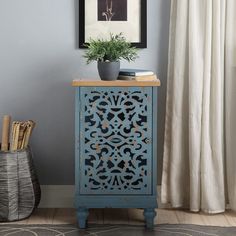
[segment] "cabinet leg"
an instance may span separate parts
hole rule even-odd
[[[87,208],[78,208],[77,211],[77,216],[79,227],[82,229],[86,228],[87,216],[88,218],[89,212]]]
[[[156,215],[155,209],[153,208],[146,208],[148,209],[144,209],[144,213],[143,213],[145,218],[146,224],[146,226],[148,229],[152,229],[154,226],[154,219]]]

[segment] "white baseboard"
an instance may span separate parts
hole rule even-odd
[[[74,208],[74,196],[75,186],[73,185],[41,185],[41,200],[39,206],[39,208]]]
[[[41,193],[42,191],[41,197],[41,201],[39,207],[40,208],[74,208],[74,198],[75,186],[73,185],[41,185]],[[169,208],[169,206],[167,205],[162,205],[159,200],[159,198],[161,191],[161,186],[159,185],[157,186],[158,196],[158,202],[159,208]]]

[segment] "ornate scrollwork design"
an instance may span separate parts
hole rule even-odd
[[[132,88],[114,90],[115,89],[109,88],[104,89],[88,90],[83,94],[82,121],[84,125],[81,131],[81,136],[84,140],[83,148],[82,152],[84,155],[81,163],[83,174],[82,188],[89,192],[112,193],[139,191],[141,192],[148,188],[150,161],[148,163],[150,144],[150,125],[148,121],[148,112],[151,112],[151,99],[149,94],[142,89],[130,89]]]

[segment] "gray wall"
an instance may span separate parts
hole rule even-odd
[[[32,145],[35,156],[35,162],[39,175],[41,184],[74,184],[74,179],[74,95],[74,90],[71,86],[71,82],[74,77],[97,77],[96,64],[86,65],[82,57],[83,51],[78,49],[78,0],[0,0],[0,7],[0,118],[4,114],[11,114],[15,120],[33,119],[37,122],[37,126],[33,134]],[[135,67],[146,68],[156,71],[162,82],[159,94],[159,140],[158,144],[159,152],[159,167],[161,162],[163,148],[163,134],[165,103],[168,39],[170,0],[148,0],[148,48],[140,51],[140,57],[135,64],[129,64],[122,62],[122,67]]]

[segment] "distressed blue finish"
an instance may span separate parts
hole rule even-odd
[[[147,228],[153,228],[154,224],[154,219],[156,215],[156,213],[154,209],[152,208],[146,208],[145,207],[144,212],[143,214],[146,220],[146,224]]]
[[[152,186],[152,178],[150,174],[152,165],[152,160],[150,157],[152,152],[151,137],[150,138],[152,122],[151,88],[126,88],[126,89],[107,87],[99,87],[95,90],[89,86],[81,90],[80,99],[81,114],[83,114],[80,118],[80,142],[81,140],[80,155],[84,157],[80,159],[81,172],[80,173],[80,194],[151,194]]]
[[[157,206],[156,197],[156,145],[157,140],[156,133],[157,113],[156,109],[157,99],[157,88],[153,87],[78,87],[76,90],[76,147],[75,153],[76,157],[76,197],[75,202],[77,210],[78,221],[81,228],[86,227],[86,220],[88,213],[87,209],[92,208],[103,208],[107,207],[118,208],[145,208],[144,214],[148,228],[153,227],[153,220],[155,216],[154,210]]]
[[[86,228],[86,223],[87,223],[86,221],[89,214],[88,208],[81,208],[81,207],[77,209],[77,217],[80,228]]]

